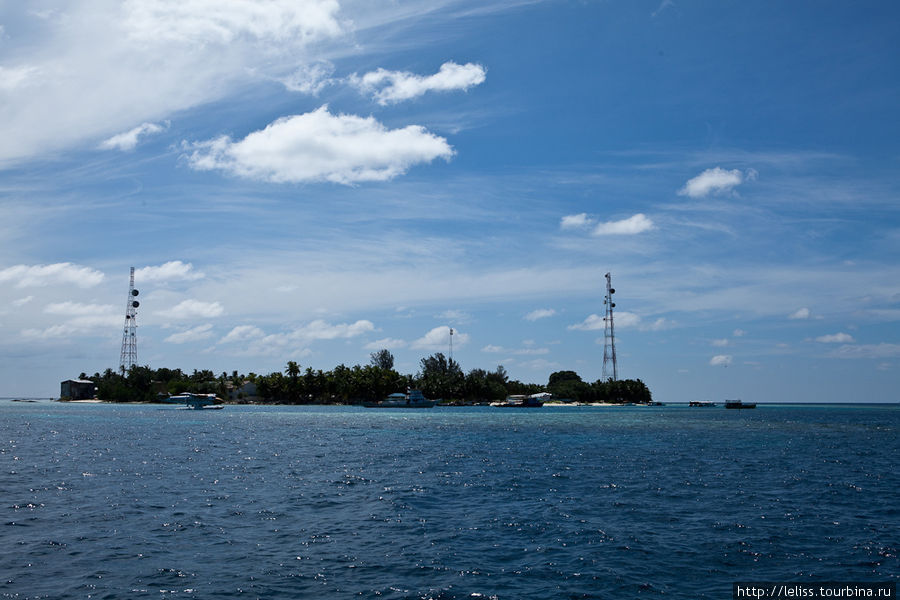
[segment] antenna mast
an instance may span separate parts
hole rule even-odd
[[[615,289],[611,287],[611,277],[610,273],[606,273],[606,294],[604,299],[605,311],[605,315],[603,319],[605,323],[604,340],[604,352],[602,370],[602,379],[606,380],[610,379],[614,381],[618,380],[614,328],[613,311],[615,304],[612,300]],[[611,378],[609,369],[611,362]]]
[[[453,357],[453,340],[454,330],[451,326],[449,329],[450,342],[449,343],[449,358],[452,363]]]
[[[120,358],[120,372],[124,376],[130,368],[137,364],[136,311],[140,303],[135,299],[139,292],[134,286],[134,267],[131,267],[129,289],[126,304],[125,322],[123,336]]]

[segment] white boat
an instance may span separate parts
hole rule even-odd
[[[173,396],[170,396],[164,399],[164,403],[183,404],[185,409],[201,410],[220,409],[224,408],[224,402],[213,394],[199,394],[187,392]]]
[[[410,389],[405,393],[399,392],[391,394],[383,400],[375,402],[366,402],[362,405],[368,408],[431,408],[438,402],[435,400],[430,400],[426,399],[420,390]]]

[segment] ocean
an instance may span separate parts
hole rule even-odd
[[[900,408],[896,405],[761,405],[753,411],[687,407],[443,408],[410,411],[336,407],[233,406],[217,411],[190,411],[155,405],[20,403],[0,399],[0,598],[47,599],[281,599],[314,598],[454,599],[731,598],[733,581],[834,582],[896,582],[899,576]]]

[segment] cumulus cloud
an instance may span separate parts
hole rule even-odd
[[[17,288],[44,286],[55,283],[73,284],[84,289],[98,285],[104,278],[104,274],[94,269],[65,262],[46,265],[36,265],[32,266],[18,265],[0,270],[0,283],[11,282]]]
[[[369,181],[386,181],[404,173],[413,165],[430,162],[437,158],[450,159],[455,152],[445,139],[429,132],[422,127],[413,125],[398,129],[389,129],[371,117],[331,114],[326,105],[312,112],[278,119],[262,130],[253,132],[236,142],[225,136],[208,141],[184,144],[189,164],[196,170],[220,170],[244,178],[278,183],[326,181],[345,184]]]
[[[317,319],[305,325],[295,329],[289,335],[290,339],[313,340],[325,340],[341,338],[352,338],[373,331],[375,328],[372,322],[367,320],[359,320],[353,323],[331,324],[321,319]]]
[[[249,325],[243,325],[235,327],[218,342],[225,344],[230,343],[243,342],[264,337],[265,333],[257,327]]]
[[[364,348],[368,350],[379,350],[384,349],[391,350],[403,348],[407,346],[407,344],[405,340],[393,338],[384,338],[382,339],[376,340],[365,345]]]
[[[164,126],[152,123],[144,123],[126,132],[115,135],[101,142],[100,149],[111,150],[117,149],[123,151],[128,151],[132,150],[137,146],[140,137],[144,137],[148,135],[161,132],[169,125]]]
[[[506,352],[502,346],[493,345],[489,344],[482,348],[482,352],[491,353],[499,353]]]
[[[586,213],[581,213],[579,214],[563,216],[560,222],[560,229],[578,229],[587,227],[593,223],[593,219],[589,218]]]
[[[196,318],[207,318],[218,317],[224,313],[224,309],[219,302],[206,302],[192,299],[188,299],[181,302],[169,310],[161,311],[157,311],[157,314],[172,319],[178,320]]]
[[[713,194],[728,193],[745,181],[753,181],[757,176],[757,172],[752,169],[742,172],[738,169],[726,170],[718,166],[704,171],[690,180],[678,191],[678,195],[684,195],[695,198],[703,197]]]
[[[437,73],[429,76],[422,76],[411,73],[381,69],[367,73],[362,76],[354,76],[349,80],[364,93],[371,94],[379,104],[384,105],[411,99],[432,91],[466,90],[485,81],[486,72],[483,66],[472,63],[461,65],[451,61],[443,64]]]
[[[5,40],[4,48],[9,57],[28,56],[28,63],[8,61],[1,76],[4,95],[4,110],[0,112],[0,130],[5,132],[0,144],[0,165],[89,142],[94,143],[145,122],[156,122],[175,112],[220,99],[251,82],[279,77],[307,60],[309,44],[338,39],[348,31],[339,16],[339,0],[238,0],[224,3],[213,0],[71,0],[60,10],[43,16],[39,27],[32,26],[37,15],[30,3],[11,3],[3,18],[22,23],[32,35]]]
[[[811,314],[810,309],[806,308],[807,307],[802,307],[797,310],[789,315],[788,318],[794,320],[801,320],[808,319]]]
[[[536,310],[529,312],[524,318],[529,321],[535,321],[541,319],[550,317],[556,314],[556,309],[536,309]]]
[[[333,65],[327,62],[317,62],[306,65],[302,65],[289,75],[278,80],[289,90],[315,96],[319,94],[326,86],[334,82],[331,76],[334,70]]]
[[[207,339],[212,337],[212,324],[203,324],[171,335],[166,337],[164,341],[177,344],[182,344]]]
[[[566,328],[569,330],[580,330],[587,331],[605,329],[605,318],[595,314],[591,314],[581,323],[571,325]]]
[[[192,263],[184,263],[179,260],[174,261],[170,261],[158,266],[150,266],[136,269],[135,274],[135,282],[158,282],[174,280],[195,280],[203,278],[204,274],[194,270]]]
[[[822,343],[852,343],[855,341],[853,337],[846,333],[840,332],[835,334],[825,335],[815,338],[815,341]]]
[[[439,326],[432,329],[422,337],[412,342],[410,346],[414,349],[437,350],[444,350],[449,348],[450,338],[450,328],[447,326]],[[453,338],[454,346],[462,346],[469,341],[469,335],[453,329]]]
[[[638,213],[629,218],[617,221],[611,221],[598,224],[593,231],[593,235],[597,236],[608,235],[632,235],[655,229],[653,222],[642,213]]]
[[[732,364],[734,358],[730,355],[716,355],[711,358],[709,362],[710,366],[722,366],[726,367]]]

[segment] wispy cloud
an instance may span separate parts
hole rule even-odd
[[[235,326],[235,327],[218,342],[221,344],[238,343],[260,338],[265,336],[265,332],[256,326],[248,325]]]
[[[18,265],[0,270],[0,282],[13,282],[16,288],[47,286],[52,283],[70,283],[82,288],[87,288],[95,286],[102,282],[105,274],[92,268],[65,262],[46,265]]]
[[[135,282],[161,282],[173,280],[183,280],[190,281],[204,278],[204,274],[196,271],[191,263],[185,263],[179,260],[174,261],[170,261],[158,266],[151,266],[140,268],[135,270]]]
[[[212,324],[204,324],[179,332],[175,333],[165,338],[164,341],[169,343],[182,344],[209,339],[212,335]]]
[[[209,318],[221,316],[224,312],[223,306],[218,302],[207,302],[193,299],[189,299],[181,302],[170,309],[156,312],[158,314],[169,319],[178,320],[197,318]]]
[[[132,151],[137,145],[140,138],[163,131],[168,127],[168,123],[162,125],[151,123],[144,123],[126,132],[115,135],[101,142],[100,149],[111,150]]]
[[[737,169],[727,170],[720,167],[715,167],[704,171],[690,180],[678,191],[678,195],[684,195],[694,198],[704,197],[712,194],[727,193],[732,191],[744,182],[756,179],[758,173],[752,169],[743,172]]]
[[[593,224],[594,220],[588,217],[587,213],[579,213],[579,214],[563,216],[560,222],[560,229],[578,229],[585,228]]]
[[[394,350],[404,348],[408,345],[405,340],[394,338],[383,338],[366,344],[364,348],[368,350],[382,350],[380,349]]]
[[[843,344],[852,343],[855,341],[853,337],[846,333],[840,332],[835,334],[825,335],[815,338],[815,341],[822,343],[845,343]]]
[[[642,213],[638,213],[629,218],[617,221],[611,221],[598,224],[593,231],[593,235],[597,236],[612,235],[634,235],[655,229],[654,223]]]
[[[556,313],[556,309],[537,309],[532,311],[525,315],[524,320],[533,321],[554,316]]]
[[[371,94],[379,104],[385,105],[415,98],[431,91],[467,90],[485,81],[486,71],[483,66],[473,63],[461,65],[451,61],[442,64],[438,72],[429,76],[422,76],[411,73],[381,69],[367,73],[362,76],[354,76],[349,80],[364,93]]]
[[[810,318],[811,312],[809,308],[805,307],[801,307],[787,317],[792,320],[804,320]]]
[[[830,353],[830,356],[839,358],[868,359],[876,359],[900,357],[900,344],[886,343],[878,344],[854,345],[844,345]]]
[[[312,112],[278,119],[264,129],[249,134],[242,140],[234,142],[226,135],[209,141],[183,144],[189,164],[196,170],[220,170],[243,178],[279,183],[325,181],[344,184],[389,180],[403,173],[416,164],[428,163],[437,158],[450,159],[455,153],[445,139],[429,132],[422,127],[413,125],[398,129],[389,129],[371,117],[331,114],[325,105]]]

